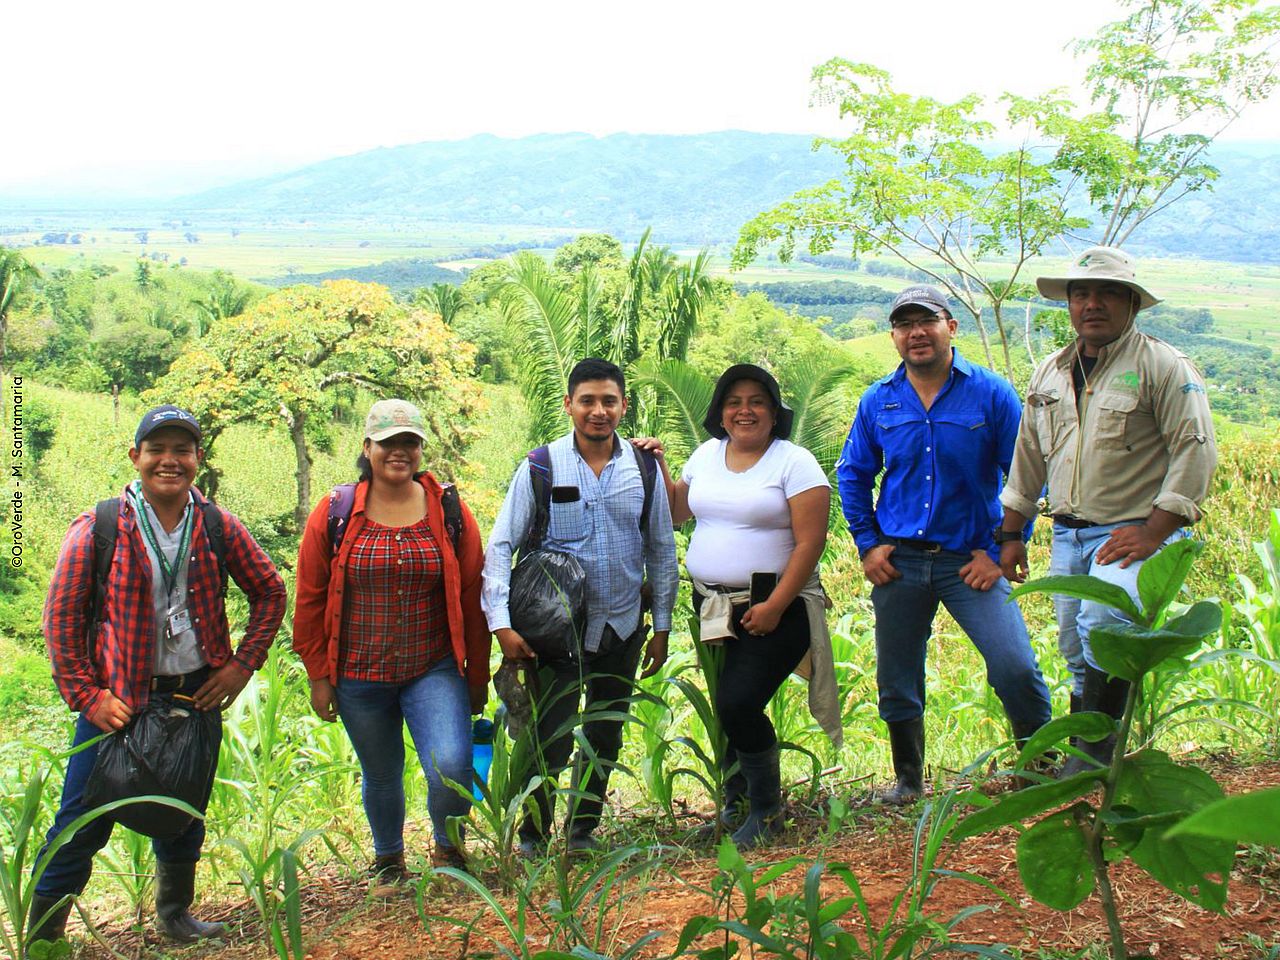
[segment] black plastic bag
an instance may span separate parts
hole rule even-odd
[[[586,577],[579,561],[570,554],[540,549],[523,553],[513,570],[510,578],[509,609],[512,627],[528,644],[540,659],[556,660],[577,659],[581,654],[581,638],[586,626]]]
[[[221,737],[221,714],[218,710],[200,711],[192,705],[166,697],[157,697],[134,715],[127,726],[99,743],[97,757],[83,795],[83,802],[90,808],[124,798],[153,794],[182,800],[201,811],[207,804],[216,767]],[[194,819],[180,810],[154,803],[127,804],[112,813],[114,821],[151,838],[174,839],[185,831]]]

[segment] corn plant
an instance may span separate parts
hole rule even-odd
[[[439,868],[433,873],[454,879],[479,898],[484,907],[469,922],[447,916],[426,914],[423,877],[417,896],[419,917],[428,929],[436,922],[458,927],[469,942],[482,918],[496,915],[509,937],[506,941],[490,938],[500,955],[510,960],[551,960],[559,958],[630,960],[660,934],[651,932],[624,944],[620,937],[630,902],[646,895],[648,877],[656,867],[645,848],[627,845],[599,857],[586,869],[576,869],[567,857],[548,858],[532,868],[514,891],[514,910],[508,910],[475,876],[454,868]],[[530,951],[527,939],[533,929],[547,936],[548,950]],[[548,897],[544,890],[549,884],[556,895]]]
[[[236,871],[263,924],[279,960],[303,960],[305,953],[302,936],[299,877],[299,855],[306,843],[322,834],[316,830],[306,830],[286,846],[276,846],[264,853],[236,838],[224,837],[219,842],[238,852],[244,861]]]
[[[202,815],[186,803],[172,798],[150,795],[116,800],[89,811],[76,819],[50,841],[43,853],[36,855],[41,833],[36,828],[50,771],[48,767],[36,763],[27,775],[19,795],[6,794],[0,801],[0,827],[4,828],[0,842],[0,899],[5,909],[8,923],[0,922],[0,946],[11,960],[22,960],[27,946],[27,922],[35,887],[54,855],[84,826],[125,806],[135,803],[152,802],[172,807],[197,818]],[[53,758],[58,762],[98,741],[94,740]],[[54,909],[66,904],[64,899]],[[46,918],[36,917],[37,924]]]
[[[847,865],[795,856],[779,862],[752,867],[728,839],[722,842],[718,852],[719,875],[711,881],[717,914],[692,917],[681,931],[674,956],[686,954],[705,960],[730,960],[737,952],[734,936],[787,960],[885,960],[961,954],[1012,960],[1011,955],[997,947],[959,943],[950,935],[957,925],[989,906],[971,905],[948,917],[929,912],[928,901],[940,879],[962,879],[980,885],[1007,902],[1013,902],[991,882],[972,874],[944,869],[940,864],[959,819],[954,792],[927,803],[914,831],[912,874],[891,902],[887,916],[877,923],[856,876]],[[781,877],[802,866],[806,867],[802,888],[779,894],[771,888]],[[825,875],[837,878],[844,886],[843,894],[825,898],[820,886]],[[851,932],[843,921],[857,914],[862,920],[863,934]],[[696,941],[714,935],[714,945],[692,950]],[[841,811],[832,806],[833,823],[841,820]]]
[[[687,666],[683,666],[665,681],[682,694],[690,710],[689,718],[695,718],[705,736],[705,747],[695,732],[673,738],[672,743],[684,747],[696,762],[697,766],[686,763],[672,768],[667,774],[667,793],[673,793],[676,778],[689,777],[700,783],[716,803],[715,822],[719,825],[723,801],[723,784],[730,771],[725,769],[728,742],[714,704],[725,652],[722,647],[698,642],[699,626],[697,619],[690,617],[689,626],[698,664],[707,688],[705,692],[687,675]]]
[[[974,792],[969,799],[982,808],[965,819],[956,831],[960,838],[1036,818],[1035,825],[1022,831],[1017,844],[1017,864],[1026,891],[1039,902],[1059,910],[1071,910],[1097,888],[1108,924],[1112,960],[1128,957],[1109,872],[1111,863],[1127,856],[1171,891],[1209,910],[1222,911],[1235,847],[1229,840],[1174,832],[1171,828],[1224,795],[1210,775],[1195,767],[1174,763],[1167,754],[1150,747],[1128,754],[1145,678],[1154,671],[1183,665],[1221,625],[1221,609],[1214,603],[1201,600],[1173,618],[1167,615],[1202,545],[1188,539],[1169,545],[1144,563],[1137,581],[1141,610],[1122,588],[1088,576],[1049,577],[1020,586],[1013,595],[1037,592],[1064,594],[1104,603],[1122,611],[1132,623],[1095,630],[1090,639],[1097,664],[1109,674],[1131,682],[1120,722],[1099,713],[1081,713],[1056,719],[1032,736],[1019,754],[1019,767],[1026,766],[1047,749],[1074,735],[1093,742],[1114,734],[1117,741],[1108,765],[1009,794],[996,803]]]

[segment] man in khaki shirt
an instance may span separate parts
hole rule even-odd
[[[1044,297],[1066,301],[1077,340],[1041,362],[1030,382],[1008,484],[1002,493],[1001,568],[1011,582],[1027,579],[1027,553],[1020,534],[1047,483],[1048,512],[1054,520],[1050,574],[1089,574],[1123,587],[1138,604],[1137,577],[1143,562],[1169,543],[1186,535],[1185,526],[1198,520],[1217,458],[1204,380],[1190,360],[1170,345],[1136,330],[1135,315],[1159,301],[1135,280],[1134,260],[1118,249],[1093,246],[1072,262],[1065,277],[1038,277],[1037,286]],[[1059,596],[1054,598],[1059,626],[1059,644],[1073,677],[1072,710],[1099,710],[1118,718],[1122,713],[1129,684],[1098,669],[1088,641],[1091,630],[1126,620],[1118,611],[1100,604]],[[1100,762],[1109,761],[1115,740],[1079,746]],[[1063,773],[1077,772],[1085,764],[1074,760]]]

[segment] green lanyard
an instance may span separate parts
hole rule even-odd
[[[144,536],[154,552],[161,570],[166,588],[166,596],[171,596],[177,581],[178,573],[181,568],[190,545],[193,532],[193,511],[189,502],[176,556],[176,565],[171,564],[159,544],[148,517],[146,508],[136,483],[129,489],[135,501],[135,507]]]

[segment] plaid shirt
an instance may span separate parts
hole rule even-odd
[[[149,698],[157,626],[152,598],[152,567],[132,505],[122,495],[117,527],[117,543],[107,583],[106,610],[98,638],[89,638],[88,608],[93,592],[93,511],[85,512],[72,522],[61,549],[44,606],[44,633],[56,683],[63,698],[74,711],[90,711],[108,690],[134,710],[146,704]],[[189,608],[201,650],[213,669],[233,660],[249,673],[263,666],[286,607],[285,586],[270,559],[235,516],[222,510],[228,573],[249,598],[250,616],[243,640],[233,653],[216,562],[204,533],[202,510],[196,509],[188,574]],[[202,494],[192,489],[197,504],[205,502]]]
[[[417,678],[451,651],[444,602],[442,553],[425,518],[414,525],[396,528],[367,521],[356,537],[347,562],[347,591],[339,666],[340,678],[401,684]]]

